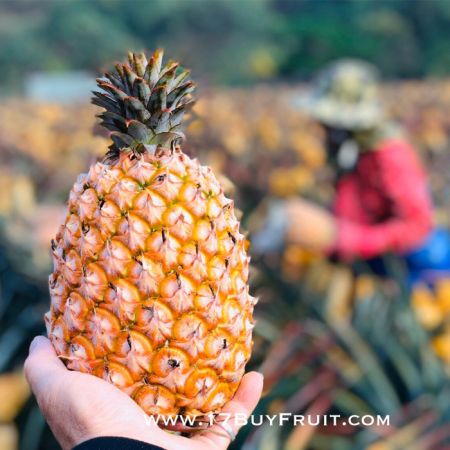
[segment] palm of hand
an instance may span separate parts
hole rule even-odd
[[[230,439],[219,426],[215,425],[203,433],[187,438],[166,432],[150,421],[146,419],[145,413],[130,397],[102,379],[83,373],[68,371],[56,355],[48,339],[39,336],[33,341],[30,351],[30,355],[25,363],[25,372],[40,407],[58,441],[64,450],[68,450],[82,442],[95,437],[108,436],[127,437],[156,445],[168,450],[224,450],[229,445]],[[256,405],[262,391],[262,376],[253,372],[245,376],[234,399],[224,407],[224,411],[231,414],[242,413],[249,415]]]

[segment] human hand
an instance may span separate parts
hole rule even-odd
[[[324,251],[330,248],[334,244],[336,237],[336,222],[332,214],[331,214],[323,208],[312,203],[298,198],[286,200],[285,209],[287,217],[286,241],[301,245],[307,248]]]
[[[258,207],[255,212],[251,215],[247,224],[249,230],[251,234],[251,242],[252,254],[261,255],[273,252],[277,252],[281,250],[284,244],[286,228],[288,219],[283,200],[275,199],[265,199]]]
[[[38,335],[31,344],[29,356],[25,362],[25,374],[37,399],[38,404],[63,450],[69,450],[81,443],[93,438],[111,436],[131,438],[156,445],[168,450],[222,450],[227,448],[231,439],[217,423],[204,431],[188,438],[166,432],[147,419],[145,413],[130,397],[109,383],[95,376],[68,370],[57,356],[49,340]],[[251,372],[244,376],[240,386],[233,399],[223,409],[223,413],[250,415],[259,400],[263,384],[262,374]],[[230,420],[229,425],[236,433],[239,427]]]

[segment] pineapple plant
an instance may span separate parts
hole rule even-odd
[[[228,199],[212,170],[186,155],[181,148],[183,115],[193,104],[192,93],[195,87],[187,72],[175,62],[162,63],[163,51],[157,50],[148,61],[145,54],[129,53],[128,63],[115,65],[115,71],[97,80],[99,91],[94,93],[93,103],[105,110],[99,115],[102,125],[109,131],[112,142],[104,160],[93,164],[87,173],[79,175],[70,193],[67,216],[52,243],[54,269],[49,278],[51,305],[45,316],[48,335],[57,353],[70,369],[92,374],[108,381],[128,394],[150,415],[201,417],[219,411],[232,397],[238,387],[251,353],[253,321],[252,314],[256,299],[249,294],[247,240],[240,232],[232,200]]]
[[[261,355],[262,362],[258,368],[264,375],[266,394],[254,412],[255,418],[260,415],[286,413],[297,414],[305,417],[305,424],[299,426],[293,421],[272,425],[267,421],[257,428],[249,424],[241,430],[231,449],[298,450],[391,450],[395,449],[442,450],[450,448],[450,380],[443,363],[432,350],[431,338],[420,325],[410,303],[408,290],[395,291],[381,279],[373,278],[369,284],[368,273],[354,282],[367,284],[361,289],[355,285],[350,313],[339,316],[340,309],[334,308],[334,314],[330,314],[330,307],[334,307],[338,289],[346,284],[345,280],[337,281],[336,277],[345,278],[342,267],[328,263],[328,269],[321,263],[305,272],[302,284],[297,284],[297,293],[293,289],[289,298],[285,280],[272,278],[269,292],[265,276],[265,286],[260,285],[262,304],[258,309],[258,320],[255,330],[256,347],[252,363]],[[389,417],[389,422],[375,424],[371,426],[351,425],[348,418],[353,415],[366,418]],[[336,424],[324,421],[316,426],[310,426],[307,419],[334,415],[338,416]],[[330,276],[331,284],[324,281]],[[354,297],[362,293],[363,297]]]

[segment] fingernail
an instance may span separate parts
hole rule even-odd
[[[264,381],[264,377],[263,373],[256,371],[255,371],[260,377],[262,381]]]
[[[30,353],[32,353],[37,347],[39,343],[40,337],[38,336],[36,336],[32,341],[30,345],[29,352]]]

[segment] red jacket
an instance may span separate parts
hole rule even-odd
[[[338,224],[338,235],[335,249],[342,258],[347,260],[355,257],[370,258],[386,252],[405,253],[420,245],[432,227],[432,204],[424,171],[411,146],[401,140],[388,140],[381,143],[378,148],[361,154],[356,167],[353,172],[342,177],[337,186],[337,192],[334,209]]]

